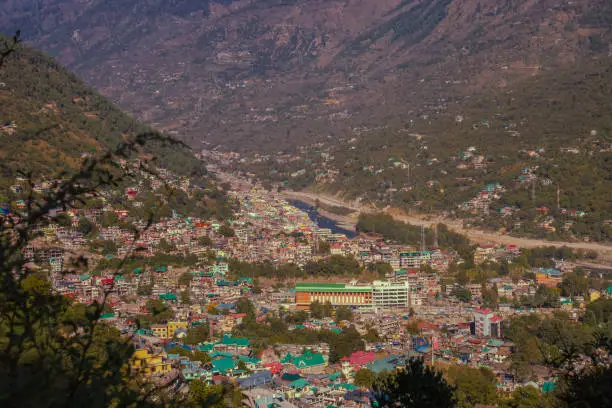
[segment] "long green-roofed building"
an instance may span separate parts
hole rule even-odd
[[[295,288],[296,298],[296,306],[301,309],[308,309],[311,303],[317,301],[323,303],[329,302],[334,306],[371,306],[372,302],[372,286],[364,286],[330,283],[297,283]]]
[[[297,309],[309,309],[311,303],[317,301],[321,303],[330,303],[334,306],[345,306],[362,308],[389,309],[406,308],[411,306],[410,289],[408,282],[391,282],[375,281],[370,285],[360,285],[337,283],[297,283],[295,289],[295,298]]]

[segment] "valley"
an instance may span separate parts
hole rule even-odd
[[[473,225],[533,239],[606,242],[612,240],[612,206],[606,196],[612,177],[612,136],[610,128],[612,113],[612,6],[605,0],[552,1],[444,0],[327,1],[315,0],[215,0],[199,4],[170,0],[115,2],[96,0],[83,4],[75,0],[13,1],[0,14],[0,22],[8,33],[21,28],[25,40],[45,50],[103,94],[142,121],[198,149],[240,153],[247,162],[233,165],[267,183],[286,183],[291,190],[305,189],[343,195],[377,207],[391,206],[407,213],[441,214],[448,218],[460,217]]]
[[[598,0],[5,0],[0,11],[0,340],[0,406],[71,407],[253,407],[560,408],[605,406],[612,398],[612,197],[612,1]]]

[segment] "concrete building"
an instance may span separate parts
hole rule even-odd
[[[492,309],[486,308],[484,309],[477,309],[474,313],[474,334],[479,337],[491,337],[500,338],[502,335],[502,326],[503,320],[501,317],[494,315]]]
[[[484,309],[478,309],[474,312],[475,330],[475,335],[481,337],[490,336],[490,328],[491,320],[494,315],[490,308],[486,308]]]
[[[296,306],[300,309],[308,309],[311,303],[317,301],[321,303],[329,302],[334,306],[345,306],[365,308],[372,307],[382,309],[405,308],[411,306],[411,293],[408,281],[400,282],[375,281],[372,285],[341,284],[321,283],[300,283],[296,284]]]
[[[399,254],[399,263],[401,268],[419,268],[423,264],[428,263],[431,259],[431,252],[427,251],[421,252],[415,251],[410,252],[403,252]]]
[[[550,268],[539,268],[535,270],[535,275],[537,284],[546,286],[550,288],[555,288],[561,283],[562,279],[562,272],[556,269]]]
[[[379,309],[406,308],[410,306],[410,288],[407,281],[396,283],[392,282],[374,281],[372,285],[372,299],[374,308]]]
[[[359,286],[355,285],[324,283],[297,283],[295,289],[296,296],[295,301],[298,309],[309,309],[311,303],[317,301],[321,303],[330,303],[334,306],[372,307],[372,286]]]
[[[139,375],[148,376],[168,373],[172,370],[171,363],[164,352],[160,353],[153,353],[146,349],[140,349],[135,351],[129,362],[132,375]]]
[[[185,321],[171,321],[167,323],[167,332],[168,338],[173,338],[175,334],[176,331],[180,328],[186,329],[187,327],[187,322]]]

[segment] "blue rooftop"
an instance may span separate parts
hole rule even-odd
[[[561,276],[562,274],[562,272],[556,269],[552,268],[538,268],[537,271],[539,273],[548,274],[546,275],[555,276]]]
[[[240,379],[238,381],[241,389],[256,387],[261,386],[268,383],[271,383],[273,377],[271,372],[266,370],[267,371],[262,371],[254,373],[248,377]]]

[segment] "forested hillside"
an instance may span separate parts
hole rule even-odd
[[[129,116],[95,91],[82,83],[76,76],[65,69],[51,58],[27,46],[19,46],[18,50],[7,58],[0,74],[0,118],[2,127],[0,131],[0,153],[3,175],[15,175],[18,170],[33,172],[38,175],[73,170],[79,166],[82,156],[99,154],[107,149],[113,149],[121,142],[134,135],[153,131]],[[202,166],[189,149],[178,144],[168,145],[159,141],[148,143],[142,153],[153,153],[161,166],[186,175],[203,175]]]
[[[579,238],[606,241],[612,239],[612,202],[608,191],[612,180],[612,71],[609,57],[603,57],[577,62],[570,68],[559,69],[541,68],[537,75],[501,89],[480,90],[458,103],[449,104],[435,113],[415,112],[394,125],[356,128],[341,137],[301,146],[296,155],[256,156],[240,165],[246,170],[256,173],[258,177],[299,190],[306,188],[342,195],[346,199],[398,207],[408,211],[439,213],[465,218],[467,223],[527,236],[556,239]]]

